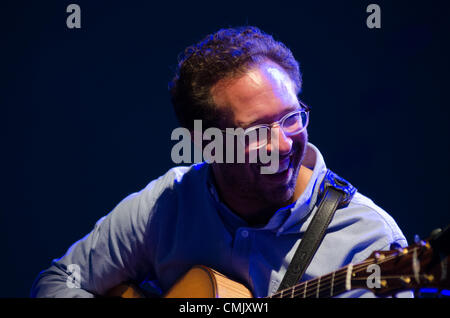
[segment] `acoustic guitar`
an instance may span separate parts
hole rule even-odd
[[[427,240],[417,240],[415,244],[408,247],[386,251],[375,251],[363,262],[359,264],[350,264],[334,272],[303,282],[274,294],[266,298],[324,298],[336,296],[350,290],[357,289],[368,289],[378,296],[391,296],[402,290],[418,290],[425,287],[439,289],[450,289],[449,261],[450,249],[450,230],[448,226],[444,231],[435,230]],[[201,265],[193,267],[165,294],[164,298],[253,298],[252,294],[249,289],[242,284],[232,280],[211,268]],[[106,296],[128,298],[145,298],[146,294],[133,283],[116,286]]]

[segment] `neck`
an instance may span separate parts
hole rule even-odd
[[[298,200],[298,199],[302,194],[306,188],[310,180],[313,173],[314,172],[310,169],[302,165],[300,168],[298,178],[297,176],[297,181],[293,197],[292,198],[290,203],[292,203]]]
[[[297,177],[295,189],[293,195],[289,201],[278,204],[270,204],[263,200],[258,196],[252,196],[237,189],[235,185],[227,182],[226,176],[224,176],[219,172],[218,167],[213,165],[213,174],[220,198],[234,212],[247,222],[250,226],[257,225],[266,224],[277,210],[296,201],[304,191],[309,182],[312,175],[312,170],[304,166],[301,166]]]

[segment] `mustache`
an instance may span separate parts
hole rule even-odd
[[[285,154],[279,156],[278,161],[278,162],[282,162],[286,160],[291,160],[296,156],[294,155],[299,154],[300,150],[299,148],[297,149],[292,149],[289,153]],[[262,167],[266,166],[270,166],[271,162],[265,163],[263,163],[258,160],[258,161],[256,164],[257,166]],[[260,156],[256,157],[259,158],[259,157]],[[271,155],[270,153],[269,156]]]

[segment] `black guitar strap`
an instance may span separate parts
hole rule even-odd
[[[336,209],[346,207],[352,198],[356,190],[350,183],[336,175],[333,171],[328,170],[320,186],[318,197],[316,204],[318,208],[299,245],[295,253],[284,277],[278,289],[280,291],[293,286],[300,280],[306,270],[321,242],[328,226],[332,219]]]

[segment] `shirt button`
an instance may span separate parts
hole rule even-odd
[[[247,238],[249,234],[250,233],[246,230],[244,230],[241,232],[241,236],[244,238]]]

